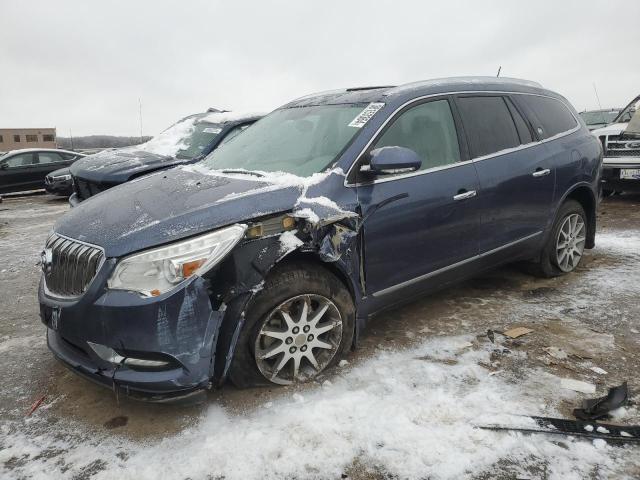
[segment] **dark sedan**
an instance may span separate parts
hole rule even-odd
[[[69,166],[78,159],[86,155],[76,152],[57,149],[24,149],[11,151],[0,157],[0,193],[18,192],[45,188],[45,177],[52,171]]]

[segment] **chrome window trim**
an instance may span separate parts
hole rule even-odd
[[[457,91],[432,94],[414,98],[399,106],[385,121],[377,130],[361,151],[356,155],[356,159],[349,168],[345,176],[344,186],[350,188],[360,186],[370,185],[417,176],[481,161],[497,157],[529,148],[570,135],[580,130],[581,126],[580,122],[570,107],[563,101],[552,96],[533,93],[505,91],[495,91],[474,90],[470,91]],[[549,138],[533,142],[509,149],[503,150],[490,154],[464,161],[409,173],[391,176],[388,178],[381,178],[368,182],[348,183],[348,179],[353,169],[364,153],[378,137],[383,129],[398,115],[399,111],[412,104],[417,103],[430,98],[440,97],[449,95],[468,94],[475,94],[473,93],[508,95],[529,95],[550,98],[559,102],[568,110],[576,122],[576,126],[572,129]]]
[[[54,235],[65,239],[69,241],[81,244],[102,251],[102,259],[96,268],[96,272],[90,282],[86,285],[85,292],[79,295],[73,296],[66,296],[55,294],[48,289],[46,280],[46,276],[43,271],[42,276],[44,291],[47,297],[64,300],[75,300],[80,298],[83,296],[93,283],[98,274],[102,268],[106,260],[106,253],[103,247],[66,236],[53,231],[47,238],[45,242],[45,249],[50,238]]]
[[[414,278],[372,293],[372,297],[380,297],[419,282],[438,275],[445,272],[493,254],[505,249],[541,235],[544,231],[540,231],[488,251],[468,258]]]

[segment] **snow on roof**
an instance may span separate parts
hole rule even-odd
[[[265,115],[265,112],[254,112],[232,111],[225,112],[209,112],[204,115],[197,120],[203,122],[215,123],[219,124],[222,123],[238,121],[257,117],[261,117]]]

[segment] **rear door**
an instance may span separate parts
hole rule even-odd
[[[32,152],[26,152],[11,156],[0,161],[0,192],[4,193],[28,190],[31,188],[33,172],[37,165],[37,156]]]
[[[518,243],[539,240],[550,216],[555,186],[555,172],[552,159],[544,145],[538,143],[531,126],[509,96],[493,94],[458,95],[456,99],[479,179],[482,195],[480,199],[481,221],[479,247],[481,253],[492,252]]]
[[[454,270],[456,264],[470,259],[477,255],[479,218],[476,200],[478,181],[473,164],[468,160],[463,139],[459,135],[450,98],[441,97],[407,107],[391,121],[372,143],[368,151],[385,146],[398,146],[410,148],[422,158],[422,169],[416,172],[392,175],[380,175],[371,181],[357,184],[358,199],[365,219],[364,230],[365,272],[367,295],[383,297],[407,287],[422,288],[428,279],[446,271]]]

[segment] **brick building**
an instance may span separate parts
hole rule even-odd
[[[12,150],[27,148],[56,148],[56,128],[10,128],[6,129],[0,128],[0,151],[4,152]]]

